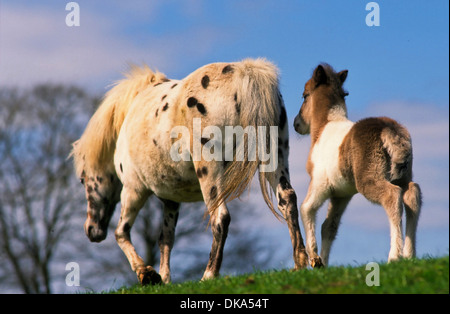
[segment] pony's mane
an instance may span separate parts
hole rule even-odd
[[[128,73],[124,74],[127,78],[117,81],[106,94],[101,104],[90,120],[85,130],[80,139],[73,143],[73,149],[70,156],[73,156],[76,174],[79,178],[84,173],[93,173],[94,169],[107,168],[113,168],[113,156],[115,149],[115,144],[121,127],[130,106],[133,100],[138,93],[150,85],[163,82],[168,81],[165,75],[159,72],[154,72],[146,65],[141,67],[131,64]]]

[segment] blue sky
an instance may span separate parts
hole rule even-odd
[[[415,179],[422,187],[424,194],[424,207],[419,227],[419,254],[448,254],[448,226],[449,118],[449,2],[445,0],[423,1],[376,1],[380,8],[380,27],[368,27],[365,22],[367,1],[349,0],[344,1],[244,0],[211,1],[203,0],[185,0],[76,1],[80,7],[80,27],[65,26],[65,6],[69,1],[49,1],[0,0],[0,86],[28,86],[44,82],[77,84],[101,95],[127,69],[127,62],[146,63],[173,78],[180,79],[204,64],[221,61],[234,61],[249,57],[265,57],[277,64],[281,72],[281,85],[290,125],[298,111],[303,86],[319,62],[327,62],[337,70],[348,69],[349,73],[345,86],[350,94],[346,99],[350,117],[353,121],[369,115],[384,115],[393,117],[408,127],[412,135],[415,155]],[[383,210],[360,198],[355,198],[344,216],[339,240],[330,260],[336,252],[335,262],[364,261],[373,258],[386,259],[388,248],[388,223]],[[308,179],[303,168],[310,140],[291,133],[291,170],[293,184],[301,201],[306,193]],[[348,256],[339,252],[355,237],[369,241],[360,244],[352,243],[356,255]],[[383,241],[387,243],[370,251],[366,246],[371,241]],[[326,210],[322,209],[317,220],[320,224]],[[269,224],[272,218],[269,212],[263,222]],[[273,230],[278,230],[279,223],[274,222]],[[288,253],[290,244],[286,238]]]
[[[101,89],[119,77],[127,62],[145,62],[175,78],[182,78],[198,67],[210,62],[239,60],[243,58],[263,56],[275,62],[281,69],[283,91],[289,115],[295,115],[303,85],[318,62],[328,62],[338,70],[350,69],[346,86],[350,93],[349,105],[362,108],[376,101],[400,100],[417,102],[430,101],[446,108],[448,104],[448,1],[378,1],[380,8],[380,27],[368,27],[365,23],[367,1],[295,1],[291,0],[273,1],[266,0],[196,1],[155,0],[151,1],[79,1],[81,26],[69,28],[65,24],[65,4],[69,1],[12,1],[2,0],[0,5],[1,49],[6,50],[0,64],[8,68],[8,73],[0,74],[0,79],[22,85],[29,76],[52,81],[64,80]],[[11,54],[18,58],[14,45],[19,49],[31,48],[29,53],[44,54],[35,58],[37,63],[47,56],[55,58],[54,68],[48,59],[46,67],[33,64],[29,70],[35,74],[13,73],[14,62],[7,62],[6,57]],[[11,38],[15,31],[24,32],[19,34],[27,45]],[[25,59],[15,61],[33,63],[33,57],[21,51]],[[53,52],[45,50],[56,48]]]

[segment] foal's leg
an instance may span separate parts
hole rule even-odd
[[[162,278],[163,283],[168,283],[171,281],[170,270],[170,256],[172,248],[174,243],[175,233],[175,228],[177,223],[179,211],[180,204],[179,203],[167,200],[162,200],[164,205],[163,223],[161,233],[159,240],[160,256],[160,267],[159,271]]]
[[[403,251],[403,257],[410,258],[415,257],[416,253],[415,244],[417,226],[420,213],[422,200],[421,193],[419,185],[413,182],[409,182],[408,189],[404,192],[403,199],[405,207],[406,217],[406,226],[405,239]]]
[[[321,253],[320,255],[324,266],[328,266],[329,255],[331,248],[333,242],[336,236],[342,215],[352,197],[346,197],[342,198],[332,197],[329,204],[327,216],[325,220],[322,225],[321,232],[322,243],[321,248]]]
[[[316,217],[317,211],[326,199],[327,198],[326,193],[317,188],[313,187],[313,182],[312,180],[309,186],[308,192],[301,206],[301,215],[303,223],[305,229],[306,243],[306,250],[309,256],[310,265],[314,268],[319,268],[323,266],[322,259],[318,256],[317,241],[316,243],[315,229]]]
[[[380,204],[384,207],[390,223],[390,228],[391,246],[388,259],[388,262],[399,259],[402,255],[403,242],[402,229],[402,220],[403,202],[402,197],[403,193],[401,187],[394,185],[387,181],[378,181],[374,180],[366,183],[360,191],[368,200]]]
[[[134,247],[131,242],[130,231],[134,223],[136,217],[139,211],[143,206],[149,195],[147,194],[143,195],[138,193],[135,189],[131,189],[124,186],[121,195],[121,206],[122,204],[120,220],[115,232],[116,239],[118,244],[126,256],[133,271],[135,271],[139,280],[142,285],[150,284],[156,284],[161,282],[161,276],[150,266],[145,266],[143,259],[137,254]]]

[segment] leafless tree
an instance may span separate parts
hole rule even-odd
[[[70,151],[70,143],[75,140],[80,131],[80,126],[76,128],[76,119],[82,119],[87,102],[93,102],[83,91],[75,87],[49,86],[34,87],[31,91],[22,92],[12,89],[0,90],[0,97],[0,226],[0,245],[2,252],[2,263],[0,263],[0,278],[7,287],[18,286],[24,293],[49,293],[53,290],[51,284],[52,272],[50,266],[58,246],[64,239],[71,227],[71,219],[80,194],[76,192],[72,178],[72,169],[67,166],[67,157]]]

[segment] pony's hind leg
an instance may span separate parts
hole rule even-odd
[[[164,207],[163,221],[161,233],[159,240],[160,256],[160,273],[163,283],[167,284],[171,281],[170,270],[170,256],[172,248],[174,243],[175,233],[175,228],[177,223],[179,211],[180,204],[179,203],[167,200],[162,200]]]
[[[224,247],[228,232],[228,228],[231,218],[226,205],[222,203],[211,216],[211,226],[213,237],[213,241],[210,254],[209,261],[203,276],[201,280],[205,280],[217,277],[219,273],[223,257],[223,253]]]
[[[214,161],[207,162],[203,161],[193,163],[198,177],[205,203],[207,205],[210,216],[210,223],[213,236],[213,240],[208,263],[202,278],[202,280],[218,277],[223,257],[223,252],[228,232],[228,228],[231,218],[229,212],[225,203],[220,204],[214,211],[210,210],[209,205],[216,200],[221,191],[221,187],[217,178],[223,177],[224,168],[222,163]]]
[[[276,195],[278,203],[278,208],[287,222],[293,249],[293,255],[296,270],[306,268],[308,263],[308,259],[300,229],[298,216],[297,197],[295,191],[290,184],[288,176],[287,177],[284,172],[280,173],[274,179],[269,178],[270,183]]]
[[[143,259],[137,254],[134,247],[131,242],[130,231],[134,223],[136,217],[139,211],[143,206],[149,195],[147,194],[143,195],[138,193],[135,189],[131,189],[124,186],[121,195],[121,206],[122,204],[120,220],[115,232],[116,240],[118,244],[126,256],[132,269],[136,273],[139,280],[142,285],[151,284],[156,284],[161,282],[161,276],[150,266],[145,266]]]
[[[302,269],[307,267],[308,263],[308,256],[305,247],[303,238],[300,230],[298,205],[297,204],[297,195],[290,183],[289,168],[289,138],[288,129],[285,123],[287,119],[285,112],[284,106],[281,106],[280,122],[279,129],[277,150],[278,154],[278,161],[276,170],[272,172],[260,172],[259,181],[264,191],[265,180],[267,180],[276,196],[278,203],[278,209],[282,214],[287,223],[292,245],[295,269]],[[279,95],[280,103],[282,105],[281,94]]]
[[[416,242],[416,231],[422,203],[421,191],[419,185],[413,182],[409,182],[408,188],[403,195],[403,200],[405,209],[406,217],[406,225],[405,238],[403,252],[403,257],[408,258],[413,258],[416,254],[416,250],[415,246]]]
[[[380,204],[384,207],[389,220],[390,226],[391,247],[389,253],[388,262],[396,260],[402,257],[403,240],[402,229],[402,222],[403,202],[402,197],[403,193],[400,187],[387,181],[366,181],[366,185],[361,188],[363,189],[358,189],[369,201]]]
[[[331,197],[330,200],[327,216],[325,220],[322,225],[321,232],[322,243],[321,246],[321,256],[324,266],[328,265],[329,256],[332,245],[337,233],[342,216],[348,204],[352,197],[344,197],[340,198],[336,197]]]

